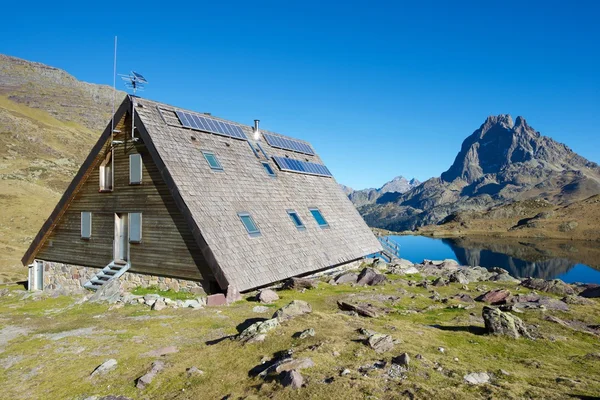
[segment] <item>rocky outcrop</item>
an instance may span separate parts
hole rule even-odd
[[[563,296],[576,294],[572,286],[567,284],[562,281],[557,279],[551,280],[536,279],[532,278],[529,278],[522,281],[521,285],[527,288],[532,289],[538,291],[542,291],[559,295],[563,295]]]
[[[301,300],[293,300],[292,302],[276,311],[272,317],[281,321],[285,321],[302,315],[307,314],[312,312],[312,308],[309,303]]]

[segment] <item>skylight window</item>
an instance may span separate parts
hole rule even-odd
[[[276,176],[275,173],[272,168],[268,162],[262,162],[262,164],[266,172],[269,176],[274,177]]]
[[[211,169],[221,171],[223,170],[223,168],[219,161],[214,153],[210,152],[202,152]]]
[[[305,228],[305,226],[301,220],[297,212],[293,210],[287,210],[287,212],[294,224],[299,230],[304,230]]]
[[[330,227],[329,226],[329,225],[321,213],[319,209],[315,208],[314,208],[309,209],[309,210],[313,216],[318,225],[322,228]]]
[[[238,215],[245,228],[250,236],[260,236],[260,231],[258,227],[249,213],[248,213],[242,212],[244,213],[238,213]]]

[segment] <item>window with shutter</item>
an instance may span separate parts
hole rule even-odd
[[[130,158],[130,168],[129,172],[130,180],[130,184],[141,184],[142,180],[142,162],[140,154],[131,154],[129,158]]]
[[[142,238],[142,213],[129,213],[129,243],[140,243]]]

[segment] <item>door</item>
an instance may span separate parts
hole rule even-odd
[[[115,216],[115,225],[114,248],[114,258],[115,262],[127,262],[128,258],[128,244],[129,246],[128,237],[128,217],[127,213],[116,213]]]
[[[43,282],[43,270],[44,266],[42,261],[35,260],[30,266],[29,269],[28,290],[43,290],[44,283]]]

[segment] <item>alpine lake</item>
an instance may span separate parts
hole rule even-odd
[[[415,263],[420,263],[425,259],[432,260],[455,259],[460,265],[479,266],[487,268],[498,267],[506,269],[513,277],[520,278],[530,277],[545,279],[560,279],[568,283],[589,283],[600,284],[600,243],[592,241],[565,241],[549,239],[478,237],[469,236],[463,237],[441,238],[405,235],[406,236],[389,236],[389,238],[399,244],[401,257]]]

